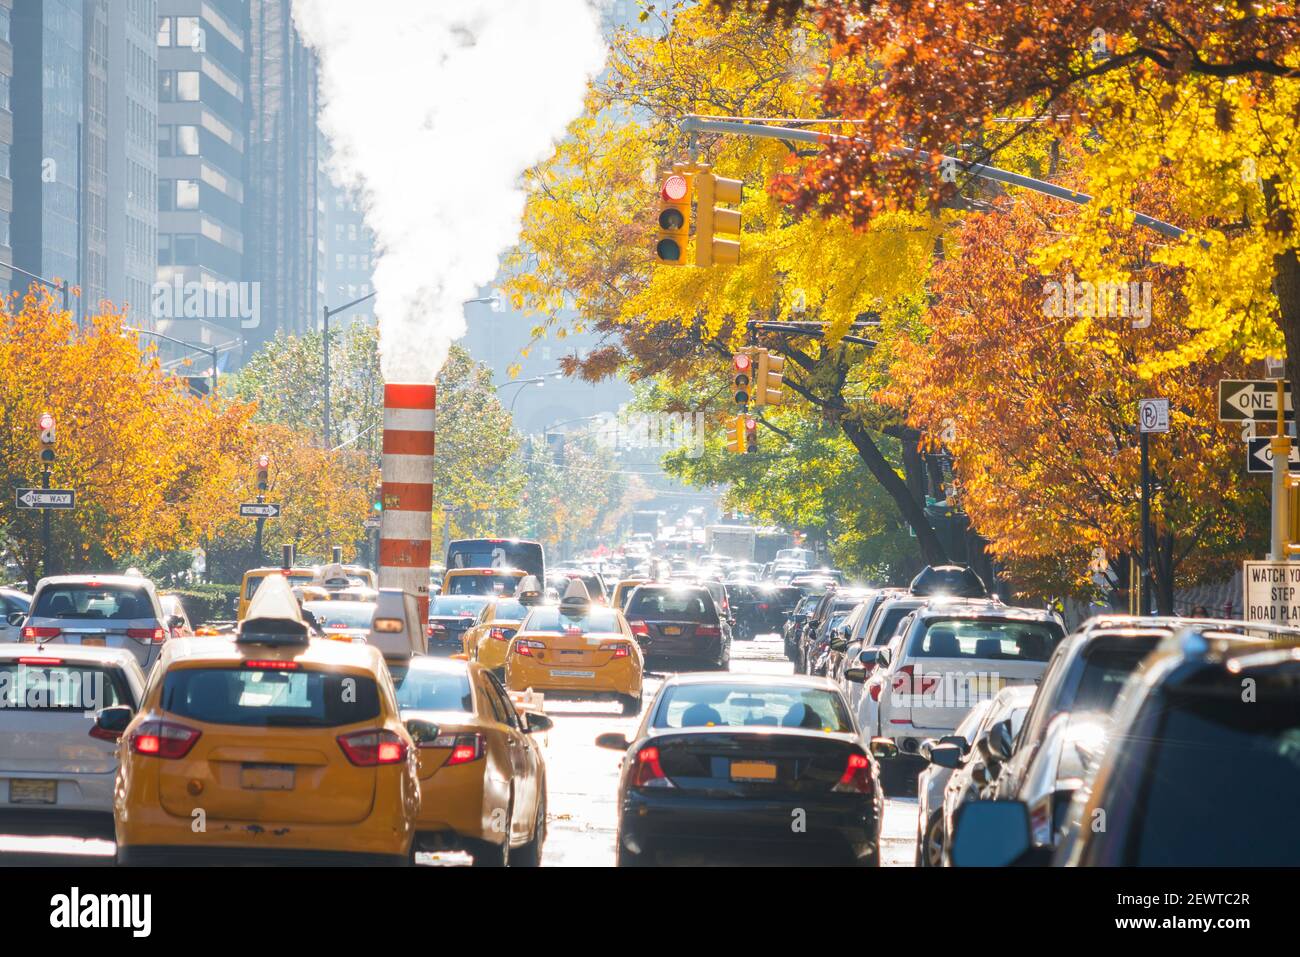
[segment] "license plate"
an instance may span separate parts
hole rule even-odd
[[[676,636],[682,634],[682,628],[679,626],[664,626],[662,630],[665,635],[671,635]]]
[[[290,790],[294,788],[295,771],[292,765],[246,765],[241,768],[241,786],[246,789],[267,790]]]
[[[31,779],[11,779],[9,786],[9,801],[13,804],[55,804],[57,799],[57,782],[53,780]]]
[[[583,671],[559,669],[552,668],[550,674],[554,677],[585,678],[594,678],[596,674],[592,671]]]
[[[102,636],[82,636],[80,640],[81,647],[106,647],[106,639]]]
[[[748,762],[742,761],[732,761],[731,766],[731,776],[733,780],[757,781],[776,781],[777,769],[775,764],[771,762],[753,761]]]

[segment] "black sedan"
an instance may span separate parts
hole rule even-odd
[[[495,596],[485,595],[436,595],[431,602],[427,627],[428,650],[430,654],[453,654],[462,652],[464,633],[475,624],[483,609]]]
[[[645,713],[633,741],[618,732],[599,736],[598,746],[626,751],[619,778],[618,866],[654,865],[662,854],[736,850],[740,846],[748,853],[806,854],[812,859],[877,867],[879,860],[879,827],[883,806],[877,761],[893,744],[880,738],[865,750],[841,693],[829,680],[795,676],[693,673],[667,679]]]

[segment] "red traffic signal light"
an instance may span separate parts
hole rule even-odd
[[[261,491],[265,491],[268,487],[269,483],[268,478],[269,456],[265,454],[258,456],[257,465],[257,488]]]
[[[269,466],[269,456],[265,454],[259,456],[257,464],[259,469],[267,469]]]
[[[666,177],[661,188],[661,207],[657,220],[658,233],[655,248],[656,257],[662,264],[683,265],[689,232],[689,223],[691,204],[691,181],[688,175],[676,172]]]
[[[744,406],[748,404],[750,397],[750,386],[752,381],[753,367],[752,356],[747,352],[742,351],[736,353],[733,357],[733,383],[735,387],[734,399],[739,405]]]

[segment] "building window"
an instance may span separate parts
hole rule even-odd
[[[170,211],[174,209],[174,181],[162,179],[158,181],[158,208],[160,212],[166,211]]]
[[[178,71],[176,75],[176,98],[181,101],[198,101],[200,97],[200,88],[199,71]]]
[[[160,70],[158,73],[158,93],[160,102],[170,102],[175,100],[175,74],[170,71],[164,71]]]
[[[182,125],[175,128],[175,149],[176,155],[189,156],[199,156],[199,132],[197,126],[187,125]]]
[[[173,265],[198,265],[197,237],[190,235],[176,235],[173,239]]]
[[[199,182],[194,180],[176,180],[176,201],[175,208],[179,210],[188,210],[199,209]]]
[[[160,234],[157,239],[157,261],[159,265],[172,265],[171,236],[166,234]]]
[[[171,35],[172,33],[172,17],[161,17],[158,22],[157,45],[160,47],[168,47],[172,45]]]
[[[173,127],[164,125],[158,127],[157,131],[158,155],[162,157],[168,157],[173,155]]]
[[[193,48],[195,44],[195,35],[202,36],[198,17],[188,16],[181,16],[176,18],[176,45]]]

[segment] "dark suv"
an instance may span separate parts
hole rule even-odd
[[[725,627],[721,614],[708,588],[702,585],[654,583],[638,586],[627,600],[626,617],[647,658],[659,661],[686,662],[706,669],[727,670],[730,657],[730,629]]]

